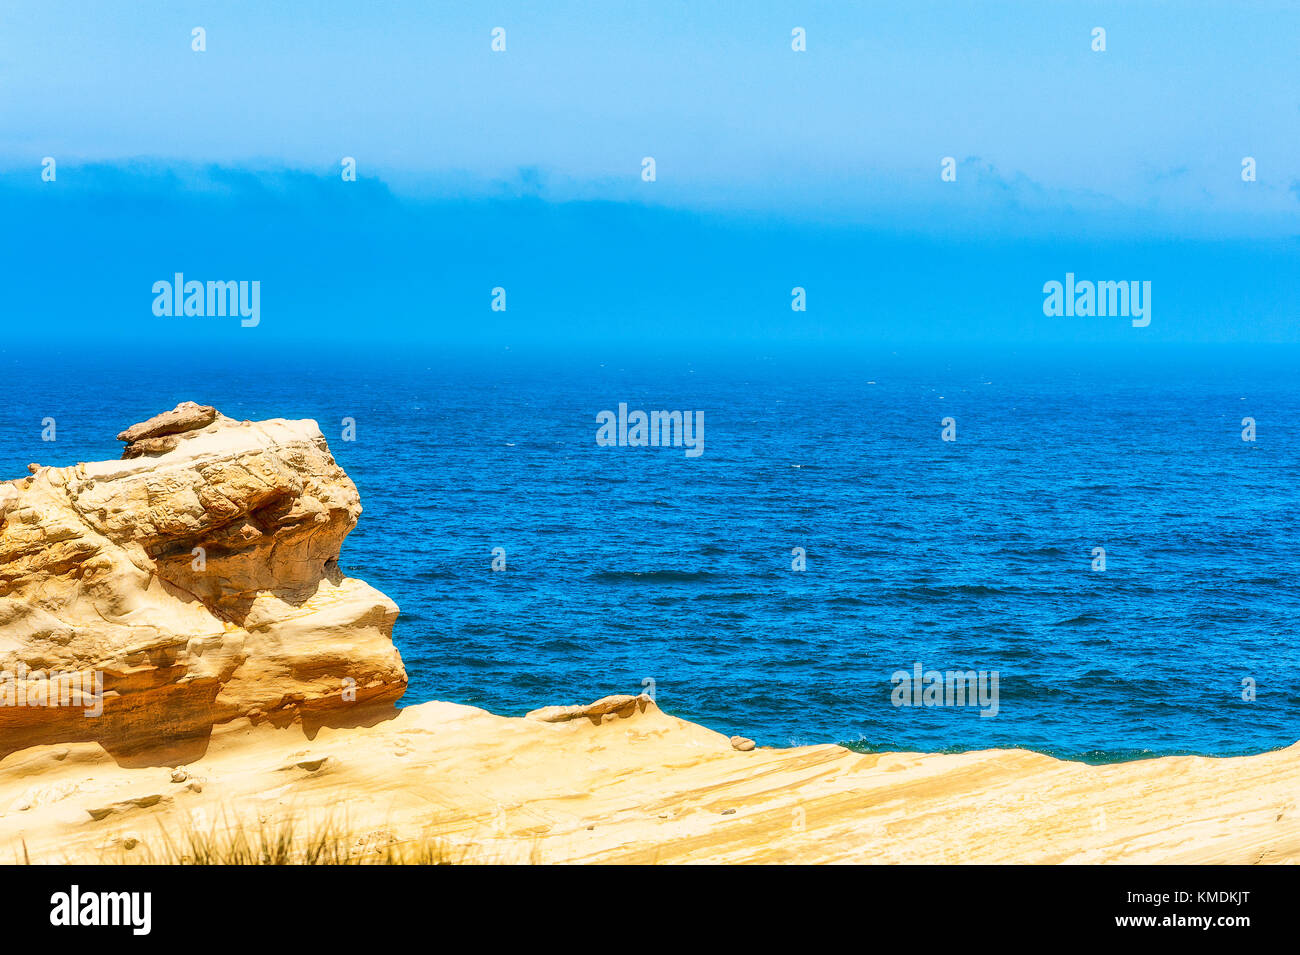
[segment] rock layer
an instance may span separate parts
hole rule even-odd
[[[399,609],[389,598],[338,569],[339,548],[362,512],[356,487],[334,460],[315,421],[236,421],[190,401],[118,435],[128,443],[125,460],[36,469],[29,478],[0,484],[0,670],[11,698],[18,689],[29,700],[51,673],[103,674],[103,714],[88,717],[83,706],[0,705],[0,754],[39,743],[92,739],[115,753],[147,759],[152,751],[199,748],[213,725],[243,716],[277,721],[364,721],[402,695],[407,678],[390,633]]]

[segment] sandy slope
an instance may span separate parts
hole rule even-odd
[[[1224,759],[1173,757],[1096,768],[1021,751],[988,751],[960,755],[856,754],[833,745],[737,752],[722,735],[666,715],[646,700],[632,714],[554,723],[500,717],[472,708],[438,701],[414,706],[370,727],[320,730],[309,740],[300,724],[282,728],[239,721],[217,731],[203,756],[185,767],[191,779],[173,783],[169,767],[124,768],[93,742],[33,747],[0,760],[0,844],[13,859],[26,847],[33,861],[108,862],[144,858],[162,832],[238,819],[277,825],[292,817],[302,829],[328,817],[367,847],[436,835],[457,860],[497,862],[1137,862],[1278,863],[1300,858],[1300,745],[1258,756]]]

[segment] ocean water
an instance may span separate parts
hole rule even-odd
[[[580,355],[500,349],[470,352],[415,348],[363,353],[340,347],[292,360],[274,353],[169,357],[0,354],[0,471],[20,478],[30,460],[52,465],[119,455],[118,429],[190,398],[237,418],[314,417],[361,493],[365,514],[343,549],[342,567],[392,596],[403,609],[394,634],[411,676],[405,703],[444,698],[507,714],[650,688],[665,711],[768,745],[837,741],[864,750],[942,751],[1015,746],[1096,762],[1170,753],[1239,754],[1285,746],[1300,738],[1300,587],[1296,583],[1300,494],[1300,352],[1293,348],[1151,346],[1141,349],[760,348],[686,355],[613,346]],[[680,448],[597,447],[596,412],[628,408],[704,411],[704,454],[689,459]],[[997,671],[999,708],[894,706],[892,673],[923,669]],[[56,419],[57,441],[41,442],[42,418]],[[1242,441],[1242,417],[1257,420],[1257,441]],[[943,418],[956,419],[957,441],[940,440]],[[806,570],[792,571],[792,548],[805,548]],[[1106,570],[1093,571],[1093,547],[1106,548]],[[344,417],[356,419],[356,440],[341,440]],[[496,547],[505,548],[506,571],[491,570]],[[1256,699],[1242,699],[1244,679],[1254,680]]]

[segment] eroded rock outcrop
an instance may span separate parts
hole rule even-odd
[[[627,695],[613,695],[604,697],[590,704],[567,706],[549,706],[527,712],[526,718],[544,722],[557,723],[586,718],[598,726],[606,716],[626,718],[643,711],[654,701],[648,695],[642,694],[637,696]]]
[[[358,722],[393,703],[405,690],[406,675],[390,634],[399,609],[387,596],[339,571],[339,548],[362,512],[356,487],[334,460],[315,421],[236,421],[189,401],[118,435],[128,443],[123,460],[36,469],[32,476],[0,485],[0,692],[10,696],[0,708],[0,753],[48,742],[94,741],[127,756],[170,746],[200,745],[213,724],[244,716],[281,722]],[[87,718],[90,701],[71,699],[71,705],[15,705],[14,694],[58,692],[49,674],[103,674],[103,713]]]

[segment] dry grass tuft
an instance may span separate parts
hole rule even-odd
[[[385,830],[361,837],[345,826],[327,820],[306,832],[299,831],[291,820],[272,824],[261,822],[254,827],[243,820],[204,828],[188,825],[175,836],[160,824],[157,840],[132,839],[103,852],[98,860],[101,865],[433,865],[454,864],[447,846],[432,837],[400,842]],[[17,863],[33,864],[24,839]]]
[[[445,846],[433,839],[401,843],[390,837],[380,846],[358,838],[345,827],[329,821],[301,834],[291,820],[277,825],[260,823],[252,830],[244,823],[201,830],[191,827],[182,832],[178,840],[163,832],[159,852],[146,851],[140,860],[149,864],[184,865],[437,865],[451,863]]]

